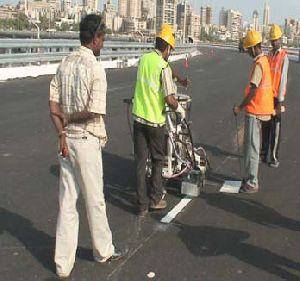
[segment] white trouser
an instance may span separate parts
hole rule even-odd
[[[58,275],[69,275],[74,265],[78,240],[79,218],[76,203],[80,192],[82,192],[85,201],[90,231],[92,238],[94,259],[99,259],[111,256],[114,252],[114,247],[112,243],[112,236],[106,214],[106,206],[103,191],[103,178],[102,155],[99,139],[87,133],[84,135],[68,136],[67,141],[69,152],[69,157],[65,158],[59,156],[60,168],[59,193],[59,211],[57,223],[56,236],[55,262]]]

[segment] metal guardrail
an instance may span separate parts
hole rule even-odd
[[[46,63],[53,63],[61,61],[65,56],[80,46],[80,42],[77,40],[65,40],[57,39],[53,40],[45,39],[0,39],[0,67],[15,66]],[[125,60],[131,58],[138,58],[143,54],[153,49],[153,43],[125,42],[106,41],[104,48],[101,52],[100,60]],[[198,45],[194,44],[177,45],[175,50],[174,55],[189,53],[197,49]]]
[[[200,43],[199,45],[200,47],[217,48],[234,50],[238,50],[238,44],[218,44],[204,43]],[[289,57],[296,61],[299,61],[300,63],[300,48],[287,48]],[[268,50],[269,52],[270,48],[265,46],[263,46],[263,50],[267,52]]]

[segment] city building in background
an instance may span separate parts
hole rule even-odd
[[[15,18],[17,14],[17,12],[12,5],[7,4],[0,7],[0,19],[3,20],[7,20]]]
[[[300,21],[299,19],[291,18],[290,17],[285,19],[284,30],[285,36],[286,34],[287,40],[289,45],[293,45],[300,46]]]
[[[227,20],[226,27],[227,29],[230,33],[231,40],[236,41],[240,38],[243,31],[243,26],[242,13],[238,11],[230,9],[226,11],[227,15]]]
[[[156,31],[160,30],[160,29],[163,24],[167,24],[171,25],[174,29],[175,32],[177,29],[176,21],[177,17],[177,0],[157,0],[156,13]]]
[[[268,26],[270,23],[270,7],[266,1],[264,7],[263,20],[263,24],[264,26]]]
[[[201,26],[200,19],[200,15],[195,13],[196,12],[191,11],[191,12],[187,18],[187,35],[190,40],[191,38],[193,42],[198,41],[199,41],[201,33]]]
[[[127,17],[127,15],[128,5],[127,0],[118,0],[118,12],[121,17]]]
[[[181,41],[185,41],[187,36],[188,36],[188,19],[191,15],[191,7],[187,2],[186,0],[183,1],[177,5],[176,17],[177,31],[176,33],[177,37],[181,39]]]
[[[119,15],[125,18],[141,18],[142,8],[142,0],[119,0],[119,6],[118,4],[119,10]]]
[[[153,19],[156,17],[156,0],[142,0],[142,18]]]
[[[106,4],[104,4],[103,14],[103,18],[107,28],[109,32],[117,32],[121,29],[123,20],[122,17],[119,17],[118,14],[117,7],[113,4],[111,0],[108,0]],[[117,18],[120,18],[120,22],[122,23],[118,24]]]
[[[98,11],[98,0],[82,0],[83,2],[83,6],[85,10],[89,13]]]
[[[259,31],[259,15],[257,10],[255,10],[252,15],[252,24],[251,29],[257,31]]]
[[[208,41],[226,41],[230,42],[239,41],[249,29],[253,29],[262,32],[263,42],[267,45],[269,31],[271,27],[271,7],[267,0],[262,2],[262,7],[255,7],[250,19],[244,22],[242,13],[230,7],[223,7],[218,11],[214,11],[207,0],[201,1],[201,7],[195,10],[195,2],[199,0],[106,0],[102,7],[98,7],[99,0],[20,0],[17,5],[8,4],[0,6],[0,29],[14,30],[35,29],[34,24],[38,24],[41,30],[49,30],[53,31],[60,30],[64,31],[73,30],[78,30],[78,25],[83,16],[90,13],[102,13],[103,17],[108,29],[108,33],[114,36],[125,36],[132,37],[139,36],[141,40],[148,40],[152,41],[162,25],[166,23],[172,25],[178,41],[189,42],[201,40]],[[287,18],[281,24],[284,33],[283,40],[289,45],[300,46],[300,22],[299,18]],[[218,12],[218,23],[213,23],[213,12]]]
[[[222,7],[221,11],[220,9],[219,18],[219,26],[222,27],[226,27],[227,23],[227,15],[226,11],[224,7]]]

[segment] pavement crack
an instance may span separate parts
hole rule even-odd
[[[107,280],[107,281],[118,280],[120,279],[112,279],[114,278],[116,274],[120,273],[121,271],[130,259],[138,253],[141,248],[143,248],[144,245],[158,232],[159,232],[160,228],[155,228],[155,230],[148,236],[135,248],[131,251],[129,251],[122,263],[119,265],[108,275]],[[140,229],[137,233],[137,237],[139,235]],[[140,222],[141,221],[137,222],[140,223]],[[116,278],[118,277],[117,275]]]

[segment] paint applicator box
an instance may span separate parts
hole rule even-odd
[[[193,170],[184,176],[184,177],[182,181],[181,188],[181,194],[183,194],[192,197],[198,197],[200,194],[200,182],[199,184],[200,171],[194,170]]]

